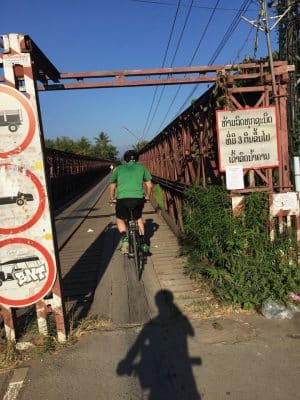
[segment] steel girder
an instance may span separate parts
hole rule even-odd
[[[224,173],[220,172],[218,162],[217,139],[215,117],[216,109],[231,110],[250,107],[264,107],[274,103],[270,76],[262,63],[248,69],[243,66],[243,75],[232,74],[225,70],[219,75],[215,85],[211,88],[179,116],[173,121],[141,151],[140,159],[149,169],[154,176],[154,180],[163,187],[165,195],[165,210],[175,221],[179,229],[182,230],[181,209],[182,194],[185,188],[190,185],[205,186],[209,184],[225,184]],[[275,191],[282,192],[291,190],[290,167],[286,109],[287,89],[289,66],[281,62],[275,66],[279,127],[278,143],[279,151],[279,168],[254,169],[244,172],[245,178],[245,189],[231,192],[232,196],[255,191],[261,191],[270,192]]]

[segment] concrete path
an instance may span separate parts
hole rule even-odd
[[[20,394],[19,400],[83,400],[120,400],[146,399],[155,400],[192,400],[196,399],[223,400],[294,400],[300,397],[300,362],[299,337],[300,317],[286,321],[269,321],[261,317],[245,317],[241,319],[219,319],[216,330],[215,320],[197,321],[190,321],[183,316],[167,319],[161,309],[158,317],[143,326],[126,329],[116,329],[109,331],[97,331],[83,338],[74,346],[58,354],[31,363],[27,378]]]
[[[110,321],[109,327],[95,331],[84,336],[75,344],[51,356],[42,356],[35,360],[27,361],[22,367],[29,367],[25,380],[20,389],[18,400],[108,400],[146,400],[218,400],[222,399],[243,400],[294,400],[300,396],[300,315],[296,315],[292,320],[270,321],[260,316],[229,316],[225,318],[200,320],[189,319],[184,313],[186,303],[195,300],[199,295],[191,280],[182,274],[183,261],[178,255],[177,239],[149,204],[145,208],[146,231],[151,244],[152,255],[148,258],[141,282],[137,281],[131,261],[118,251],[119,236],[114,223],[114,211],[108,203],[108,195],[106,191],[71,239],[61,250],[60,256],[63,274],[63,283],[69,306],[69,313],[73,312],[75,317],[82,317],[88,313]],[[0,399],[4,399],[10,384],[10,374],[0,375]]]

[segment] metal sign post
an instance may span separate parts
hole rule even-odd
[[[3,57],[3,64],[5,84],[0,85],[0,131],[1,135],[0,150],[0,287],[0,310],[4,317],[6,333],[9,340],[15,340],[16,336],[13,317],[14,309],[36,304],[38,325],[41,333],[47,334],[47,312],[55,314],[58,340],[62,342],[66,340],[65,315],[60,285],[60,277],[53,225],[50,209],[45,168],[43,138],[38,101],[36,91],[34,66],[30,51],[24,52],[25,43],[23,35],[11,34],[5,38],[6,47]]]

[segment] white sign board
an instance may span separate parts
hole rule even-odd
[[[292,214],[298,215],[299,213],[299,204],[298,193],[294,192],[289,192],[285,193],[280,193],[272,194],[272,211],[275,215],[280,212],[283,211],[288,211]]]
[[[244,182],[243,167],[241,166],[229,166],[225,168],[226,172],[226,188],[229,190],[233,190],[244,189]]]
[[[229,111],[217,110],[216,119],[218,136],[219,166],[220,171],[224,172],[227,166],[242,165],[244,169],[271,168],[279,165],[278,156],[276,107],[264,107],[258,108],[241,109],[234,111]]]
[[[0,303],[12,307],[21,307],[30,305],[40,300],[52,289],[56,276],[56,263],[50,214],[46,191],[45,170],[41,144],[39,123],[35,109],[26,96],[8,85],[0,85],[0,226]]]

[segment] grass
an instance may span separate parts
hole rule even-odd
[[[6,341],[4,329],[0,329],[0,373],[17,367],[19,365],[26,360],[32,359],[50,354],[56,353],[66,347],[73,345],[83,336],[88,334],[93,331],[111,329],[112,325],[110,321],[102,319],[90,315],[80,321],[75,328],[71,327],[66,343],[60,343],[57,341],[55,329],[53,329],[53,320],[48,321],[49,329],[49,334],[46,336],[39,334],[36,321],[32,321],[24,330],[24,334],[21,338],[21,341],[17,343],[17,347],[12,341]],[[25,344],[24,350],[17,350],[21,348],[20,344]]]
[[[2,372],[10,369],[15,367],[23,361],[23,355],[16,349],[15,345],[11,341],[7,341],[5,337],[5,333],[4,328],[0,328],[0,372]]]
[[[239,305],[226,303],[217,298],[213,292],[211,283],[205,277],[201,276],[201,275],[194,279],[195,290],[198,294],[198,298],[194,301],[187,305],[183,306],[183,311],[186,316],[193,319],[205,319],[212,318],[221,317],[239,314],[247,315],[256,313],[253,311],[249,311],[245,310]]]

